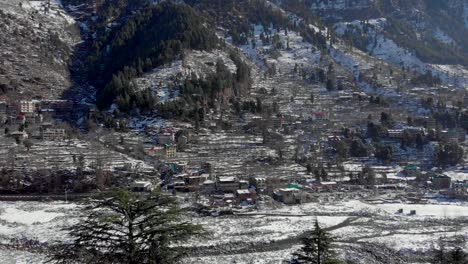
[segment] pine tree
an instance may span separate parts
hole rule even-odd
[[[467,264],[468,262],[468,255],[459,247],[458,247],[451,250],[449,255],[450,263],[455,264]]]
[[[301,249],[294,253],[294,257],[295,263],[300,264],[336,264],[340,262],[335,259],[335,254],[332,247],[334,240],[328,233],[319,226],[318,221],[316,221],[314,230],[310,231],[302,240],[302,245]]]
[[[328,179],[328,175],[325,169],[323,168],[322,167],[321,173],[321,177],[322,181],[327,181]]]
[[[184,254],[183,250],[173,245],[185,241],[195,235],[200,235],[202,231],[201,227],[190,223],[183,220],[181,210],[177,206],[173,197],[164,195],[158,191],[145,195],[136,194],[123,190],[117,190],[110,196],[104,196],[90,202],[85,211],[85,215],[77,224],[70,228],[71,243],[57,245],[51,252],[50,263],[89,263],[144,264],[177,263]]]

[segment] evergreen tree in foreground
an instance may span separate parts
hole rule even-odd
[[[446,248],[445,244],[442,239],[439,239],[439,241],[438,248],[433,250],[433,257],[431,263],[434,264],[468,264],[468,254],[460,247],[456,247],[449,250]]]
[[[102,197],[92,201],[85,209],[86,215],[74,226],[70,228],[71,242],[56,246],[52,251],[49,262],[58,264],[73,263],[116,263],[137,264],[146,263],[150,264],[177,263],[185,253],[177,244],[183,242],[191,237],[202,233],[202,227],[183,221],[181,209],[178,208],[174,198],[164,195],[158,191],[152,193],[145,196],[118,189],[109,197]]]
[[[318,221],[316,221],[314,230],[310,231],[302,240],[302,248],[293,254],[295,260],[291,263],[300,264],[336,264],[341,263],[334,258],[335,254],[332,248],[332,244],[334,240],[326,231],[319,226]]]

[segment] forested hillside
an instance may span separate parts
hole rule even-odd
[[[122,17],[130,16],[129,18],[121,21],[117,20],[108,28],[104,23],[98,26],[96,31],[98,36],[93,42],[93,50],[87,61],[90,82],[99,87],[97,98],[98,107],[107,107],[116,100],[121,108],[125,110],[135,104],[143,108],[149,108],[155,104],[150,93],[138,93],[132,84],[131,79],[162,64],[170,62],[182,54],[183,49],[210,50],[218,46],[217,37],[203,23],[203,19],[199,16],[189,6],[167,3],[151,6],[144,5],[137,9],[130,8],[130,3],[127,5],[114,7],[113,11],[104,12],[99,20],[107,22],[109,14],[116,14]],[[131,14],[127,14],[127,9],[133,10]],[[101,31],[101,27],[107,27]]]
[[[148,113],[157,110],[160,115],[167,117],[194,117],[199,108],[219,108],[220,104],[231,104],[247,93],[250,81],[249,66],[236,49],[226,44],[226,40],[235,46],[251,46],[255,49],[255,26],[261,26],[263,31],[259,37],[263,45],[270,45],[274,48],[268,51],[274,55],[278,50],[290,48],[288,42],[281,42],[278,34],[281,30],[298,32],[305,41],[324,54],[328,54],[335,42],[342,42],[374,56],[412,71],[418,71],[422,76],[413,78],[413,84],[440,83],[440,78],[433,78],[433,73],[426,74],[424,63],[466,65],[466,29],[459,15],[449,19],[450,13],[456,7],[455,0],[442,4],[426,0],[409,2],[393,1],[368,1],[364,0],[346,1],[293,0],[289,1],[239,0],[218,1],[198,0],[153,2],[149,1],[107,0],[91,2],[87,0],[67,0],[66,3],[76,5],[84,3],[93,7],[94,14],[89,16],[86,25],[89,48],[84,60],[84,72],[78,73],[86,76],[86,81],[96,89],[96,103],[99,108],[106,109],[115,103],[121,112],[128,112],[137,108]],[[177,60],[184,61],[184,56],[192,50],[206,51],[221,50],[227,53],[238,69],[234,74],[224,69],[222,63],[216,66],[216,71],[201,79],[197,76],[185,76],[186,81],[178,84],[181,97],[169,102],[159,102],[153,91],[137,88],[134,79]],[[422,62],[417,61],[419,69],[400,61],[408,58],[395,58],[391,55],[380,55],[387,40]]]
[[[85,66],[89,83],[97,88],[96,103],[103,110],[115,102],[120,111],[127,112],[136,107],[145,112],[158,108],[161,115],[168,117],[193,117],[200,106],[204,108],[222,104],[230,104],[234,98],[238,98],[248,92],[250,84],[250,70],[248,64],[241,57],[238,51],[225,45],[224,41],[219,41],[214,31],[216,27],[224,29],[234,45],[246,45],[253,34],[253,25],[263,25],[267,29],[271,27],[278,29],[298,29],[307,40],[319,47],[325,48],[325,37],[299,21],[292,21],[279,10],[267,5],[265,1],[231,1],[220,3],[211,1],[199,0],[188,1],[184,4],[167,1],[157,4],[152,4],[146,1],[100,1],[94,6],[97,16],[91,17],[88,23],[92,39],[90,43],[91,49],[86,57]],[[233,75],[220,62],[216,67],[216,72],[203,79],[192,76],[180,86],[181,98],[174,101],[160,104],[152,92],[148,90],[138,90],[133,79],[160,66],[184,57],[185,51],[196,50],[224,50],[229,54],[229,58],[236,66],[236,71]],[[281,45],[277,33],[266,31],[261,37],[264,44],[271,43],[275,46]]]

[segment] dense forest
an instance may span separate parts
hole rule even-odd
[[[271,41],[274,39],[274,33],[268,29],[284,30],[293,30],[298,32],[303,36],[305,40],[322,49],[326,49],[326,39],[321,33],[316,31],[308,26],[311,23],[322,25],[320,19],[307,12],[301,14],[300,19],[292,19],[286,15],[276,7],[261,0],[231,0],[221,1],[199,0],[188,0],[186,2],[202,13],[211,18],[211,23],[219,25],[228,30],[229,36],[231,36],[234,44],[239,45],[248,45],[248,38],[253,36],[253,29],[252,25],[262,25],[265,31],[263,32],[264,40]],[[294,7],[288,3],[287,8]]]
[[[230,50],[218,40],[211,27],[206,25],[221,25],[232,38],[234,45],[249,45],[248,39],[253,35],[253,24],[262,25],[266,28],[261,41],[274,43],[274,33],[268,29],[298,30],[306,40],[323,49],[327,46],[325,37],[306,25],[306,20],[292,21],[281,12],[263,1],[223,1],[191,0],[182,5],[169,1],[160,3],[155,5],[144,0],[135,1],[121,0],[106,0],[96,5],[98,11],[93,30],[95,37],[92,41],[92,49],[86,61],[89,82],[97,88],[97,106],[103,110],[115,102],[122,112],[128,112],[132,109],[138,108],[144,112],[149,112],[157,108],[162,115],[193,118],[198,108],[227,106],[233,97],[239,97],[247,91],[250,85],[250,69],[235,50]],[[182,57],[185,50],[210,50],[220,48],[228,51],[237,68],[237,72],[233,74],[229,73],[218,64],[216,72],[204,80],[191,78],[181,86],[182,99],[162,105],[157,103],[157,98],[148,90],[139,92],[132,80],[148,71]],[[221,94],[224,98],[218,98]]]
[[[210,50],[217,47],[219,43],[214,33],[204,25],[204,19],[200,16],[190,6],[168,2],[155,5],[149,4],[145,1],[130,1],[120,0],[105,2],[100,8],[98,20],[95,30],[96,39],[92,40],[92,51],[86,61],[89,82],[98,88],[97,99],[98,108],[106,108],[116,101],[121,110],[127,111],[134,107],[138,107],[142,110],[150,110],[156,105],[156,98],[148,91],[143,92],[137,91],[131,80],[154,68],[168,63],[181,56],[185,49]]]
[[[231,50],[229,58],[233,61],[237,68],[235,73],[231,73],[221,60],[216,63],[216,72],[215,72],[203,79],[193,76],[185,81],[180,87],[181,97],[174,101],[159,104],[157,108],[160,115],[166,118],[175,118],[184,119],[188,118],[194,121],[197,128],[204,120],[204,113],[209,109],[219,109],[222,114],[229,109],[232,103],[248,93],[251,87],[251,70],[248,64],[244,62],[236,51]]]
[[[177,59],[182,59],[185,50],[199,50],[226,49],[225,45],[219,41],[213,30],[215,26],[222,27],[235,45],[253,45],[249,40],[253,35],[253,25],[263,25],[264,31],[261,36],[263,43],[274,43],[276,30],[293,30],[299,32],[306,41],[323,50],[327,50],[327,38],[333,46],[334,33],[325,36],[321,33],[327,26],[321,20],[319,16],[310,10],[311,1],[290,0],[288,4],[280,3],[285,10],[299,15],[293,18],[287,16],[272,4],[259,0],[230,0],[222,1],[200,0],[186,0],[183,4],[170,1],[166,1],[156,4],[147,0],[102,0],[95,2],[96,15],[93,19],[93,38],[91,42],[92,49],[86,60],[87,76],[91,84],[97,88],[97,106],[102,109],[108,108],[111,104],[116,103],[122,112],[128,112],[132,109],[138,108],[144,112],[152,112],[158,105],[157,98],[148,90],[139,92],[132,80],[146,72]],[[181,86],[184,103],[178,102],[168,106],[159,105],[159,109],[172,109],[177,105],[184,105],[183,112],[187,111],[187,103],[192,108],[198,108],[197,103],[202,106],[219,107],[219,93],[230,94],[234,97],[242,94],[246,89],[237,88],[248,86],[247,67],[235,52],[229,51],[240,71],[232,76],[219,71],[205,80],[191,80]],[[400,19],[389,17],[385,32],[388,38],[403,34],[398,43],[415,51],[417,56],[427,61],[436,62],[467,63],[456,46],[445,48],[446,44],[430,38],[428,34],[423,34],[425,41],[412,41],[416,37],[413,29]],[[363,50],[374,40],[366,34],[369,24],[364,22],[363,30],[356,33],[356,28],[344,35],[344,39]],[[411,80],[415,83],[427,82],[436,83],[440,81],[422,76],[418,79]],[[219,81],[212,81],[218,78],[223,78],[223,87],[228,82],[229,92],[219,86]],[[202,101],[199,93],[187,92],[192,90],[191,85],[203,91]],[[378,7],[381,11],[390,8],[385,6],[383,1]],[[90,0],[66,0],[73,3]],[[318,26],[318,30],[309,26],[310,22]],[[434,10],[433,6],[428,6],[428,10]]]

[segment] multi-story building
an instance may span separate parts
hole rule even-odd
[[[19,108],[20,108],[20,112],[23,113],[27,114],[30,113],[34,113],[36,110],[36,103],[33,101],[26,101],[22,100],[24,101],[20,101]]]
[[[66,135],[65,131],[64,129],[56,128],[48,128],[42,131],[42,139],[48,141],[60,141],[65,139]]]
[[[455,195],[459,197],[468,197],[468,181],[463,181],[465,182],[455,182],[452,184],[452,188]]]
[[[171,144],[165,144],[165,154],[166,158],[171,158],[176,156],[177,152],[177,147],[175,145]]]
[[[236,192],[239,188],[239,180],[235,177],[221,177],[223,178],[219,178],[217,185],[218,189],[224,192],[228,192],[232,193]]]

